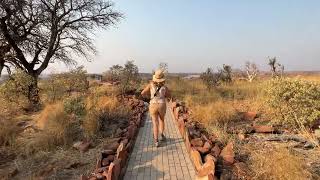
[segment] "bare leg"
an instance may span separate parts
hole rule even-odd
[[[159,133],[161,134],[165,133],[164,132],[165,125],[164,120],[165,119],[164,115],[159,115]]]
[[[158,116],[156,115],[152,115],[151,117],[153,125],[153,136],[156,142],[157,140],[158,142],[158,131],[159,123]]]

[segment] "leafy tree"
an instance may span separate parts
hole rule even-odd
[[[200,75],[200,77],[208,89],[208,90],[212,90],[211,89],[220,85],[220,81],[222,76],[221,72],[216,73],[212,68],[207,68],[207,70]]]
[[[123,69],[123,67],[119,65],[113,65],[107,72],[103,73],[103,80],[112,82],[116,82],[121,80],[121,76]]]
[[[140,78],[139,71],[138,67],[134,64],[134,61],[127,61],[123,68],[121,76],[120,85],[122,93],[124,93],[126,92],[134,89],[137,88],[141,80]]]
[[[50,77],[50,79],[46,80],[43,85],[43,89],[45,90],[48,100],[52,102],[61,99],[66,96],[70,97],[73,91],[74,92],[83,93],[87,91],[89,87],[89,83],[87,79],[87,73],[83,66],[81,66],[74,69],[69,72],[67,72],[59,74],[55,74]]]
[[[232,81],[232,69],[230,65],[223,64],[223,68],[220,70],[219,70],[221,74],[221,80],[226,83],[231,83]]]
[[[76,64],[76,59],[80,56],[89,59],[90,52],[95,53],[95,47],[92,40],[91,35],[96,29],[109,27],[119,21],[122,15],[113,9],[113,2],[102,0],[81,0],[77,1],[73,0],[2,0],[0,3],[0,39],[10,46],[10,50],[15,56],[4,62],[12,65],[16,68],[20,69],[24,71],[34,79],[30,85],[28,95],[30,101],[35,105],[39,104],[38,87],[38,76],[48,67],[49,63],[53,63],[59,61],[69,65]]]

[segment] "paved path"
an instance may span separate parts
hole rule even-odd
[[[126,173],[123,180],[155,180],[168,179],[174,180],[178,179],[185,180],[191,180],[195,179],[195,171],[187,152],[186,148],[175,121],[169,108],[168,107],[165,122],[165,134],[167,138],[166,142],[162,142],[158,148],[154,146],[152,135],[152,123],[148,114],[144,127],[141,127],[138,134],[133,151],[130,157]]]

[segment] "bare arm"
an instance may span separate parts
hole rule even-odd
[[[142,96],[144,97],[148,95],[150,95],[150,84],[148,84],[143,90],[141,93]]]

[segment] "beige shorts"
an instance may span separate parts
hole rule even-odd
[[[157,118],[157,116],[164,117],[166,113],[166,103],[151,103],[149,106],[149,111],[152,118],[155,118],[153,117]]]

